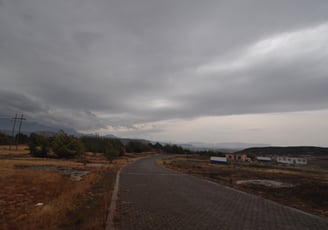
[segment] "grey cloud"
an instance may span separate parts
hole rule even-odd
[[[38,122],[47,125],[61,127],[73,127],[81,129],[91,129],[104,127],[108,123],[106,121],[98,117],[90,111],[75,110],[69,109],[59,109],[50,105],[43,104],[43,102],[36,98],[18,93],[11,92],[7,91],[0,91],[0,111],[2,111],[2,114],[8,115],[12,115],[18,113],[23,113],[29,121]]]
[[[220,71],[199,76],[193,69],[219,59],[224,64],[227,59],[238,60],[245,50],[258,42],[287,32],[300,31],[326,23],[328,19],[326,11],[328,5],[327,1],[261,1],[257,0],[241,1],[198,1],[194,0],[168,1],[133,0],[111,1],[96,0],[91,2],[71,1],[43,1],[39,0],[11,1],[2,0],[0,6],[0,93],[5,94],[1,108],[8,111],[23,110],[46,123],[61,123],[80,130],[103,128],[107,126],[132,126],[137,123],[144,123],[170,119],[217,115],[322,109],[327,108],[327,70],[323,63],[327,62],[327,53],[322,54],[317,50],[313,53],[297,55],[280,63],[278,58],[270,57],[245,69],[233,69],[229,72]],[[106,114],[105,118],[101,118],[100,114]]]
[[[6,91],[0,91],[0,110],[4,113],[14,113],[24,111],[29,112],[31,113],[40,111],[46,109],[40,105],[37,101],[34,101],[26,96],[18,93]]]

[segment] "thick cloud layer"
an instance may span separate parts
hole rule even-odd
[[[319,110],[328,109],[328,1],[292,0],[287,1],[231,0],[216,1],[180,0],[157,1],[145,0],[95,1],[61,0],[0,0],[0,108],[3,113],[12,114],[21,112],[33,119],[49,125],[63,124],[79,130],[92,130],[122,127],[137,129],[145,123],[174,119],[187,119],[209,116]],[[155,127],[147,130],[158,131]]]

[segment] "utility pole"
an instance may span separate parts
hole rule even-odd
[[[12,132],[12,136],[13,144],[14,142],[16,146],[16,150],[18,149],[19,139],[21,128],[23,120],[27,120],[24,117],[23,113],[19,118],[17,113],[14,118],[11,118],[14,120]],[[17,138],[15,138],[15,134],[17,121],[19,121],[18,134]],[[11,145],[10,143],[9,150],[11,150],[12,143]]]
[[[27,120],[25,119],[23,114],[20,115],[22,116],[18,119],[20,120],[18,133],[16,145],[16,150],[17,152],[19,142],[19,138],[21,133],[21,128],[23,120]]]
[[[14,120],[12,132],[12,138],[13,144],[15,141],[15,137],[14,136],[15,134],[16,122],[18,118],[18,114],[16,114],[14,118],[11,118]],[[9,149],[10,152],[11,150],[11,148],[12,144],[10,144]]]

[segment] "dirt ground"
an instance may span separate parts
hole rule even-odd
[[[66,160],[34,158],[29,156],[29,151],[27,146],[19,146],[18,152],[14,150],[10,151],[8,146],[0,146],[0,229],[79,229],[104,229],[110,203],[111,194],[115,181],[117,170],[128,162],[136,160],[144,155],[134,156],[128,156],[117,159],[111,164],[100,154],[95,154],[89,153],[80,159],[72,160]],[[35,168],[42,168],[43,166],[52,168],[57,167],[61,169],[70,169],[88,171],[88,174],[81,177],[81,180],[76,180],[69,175],[59,171],[49,170],[35,170]]]
[[[239,164],[217,165],[210,164],[209,159],[204,159],[203,157],[191,156],[187,157],[176,157],[164,160],[160,162],[163,166],[211,180],[221,184],[264,197],[285,205],[306,211],[313,214],[328,217],[328,165],[314,166],[287,166],[270,163],[249,163]],[[277,187],[271,186],[271,187],[258,184],[247,183],[237,184],[238,181],[243,181],[245,180],[270,180],[288,185],[288,186]]]

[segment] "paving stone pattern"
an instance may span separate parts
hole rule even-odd
[[[120,188],[120,196],[121,200],[119,209],[120,215],[120,222],[118,226],[118,230],[145,230],[166,229],[170,230],[181,229],[185,230],[202,229],[241,230],[328,230],[328,220],[324,218],[319,217],[296,210],[259,197],[241,192],[210,182],[191,176],[160,167],[156,163],[157,157],[146,158],[126,167],[121,173]]]

